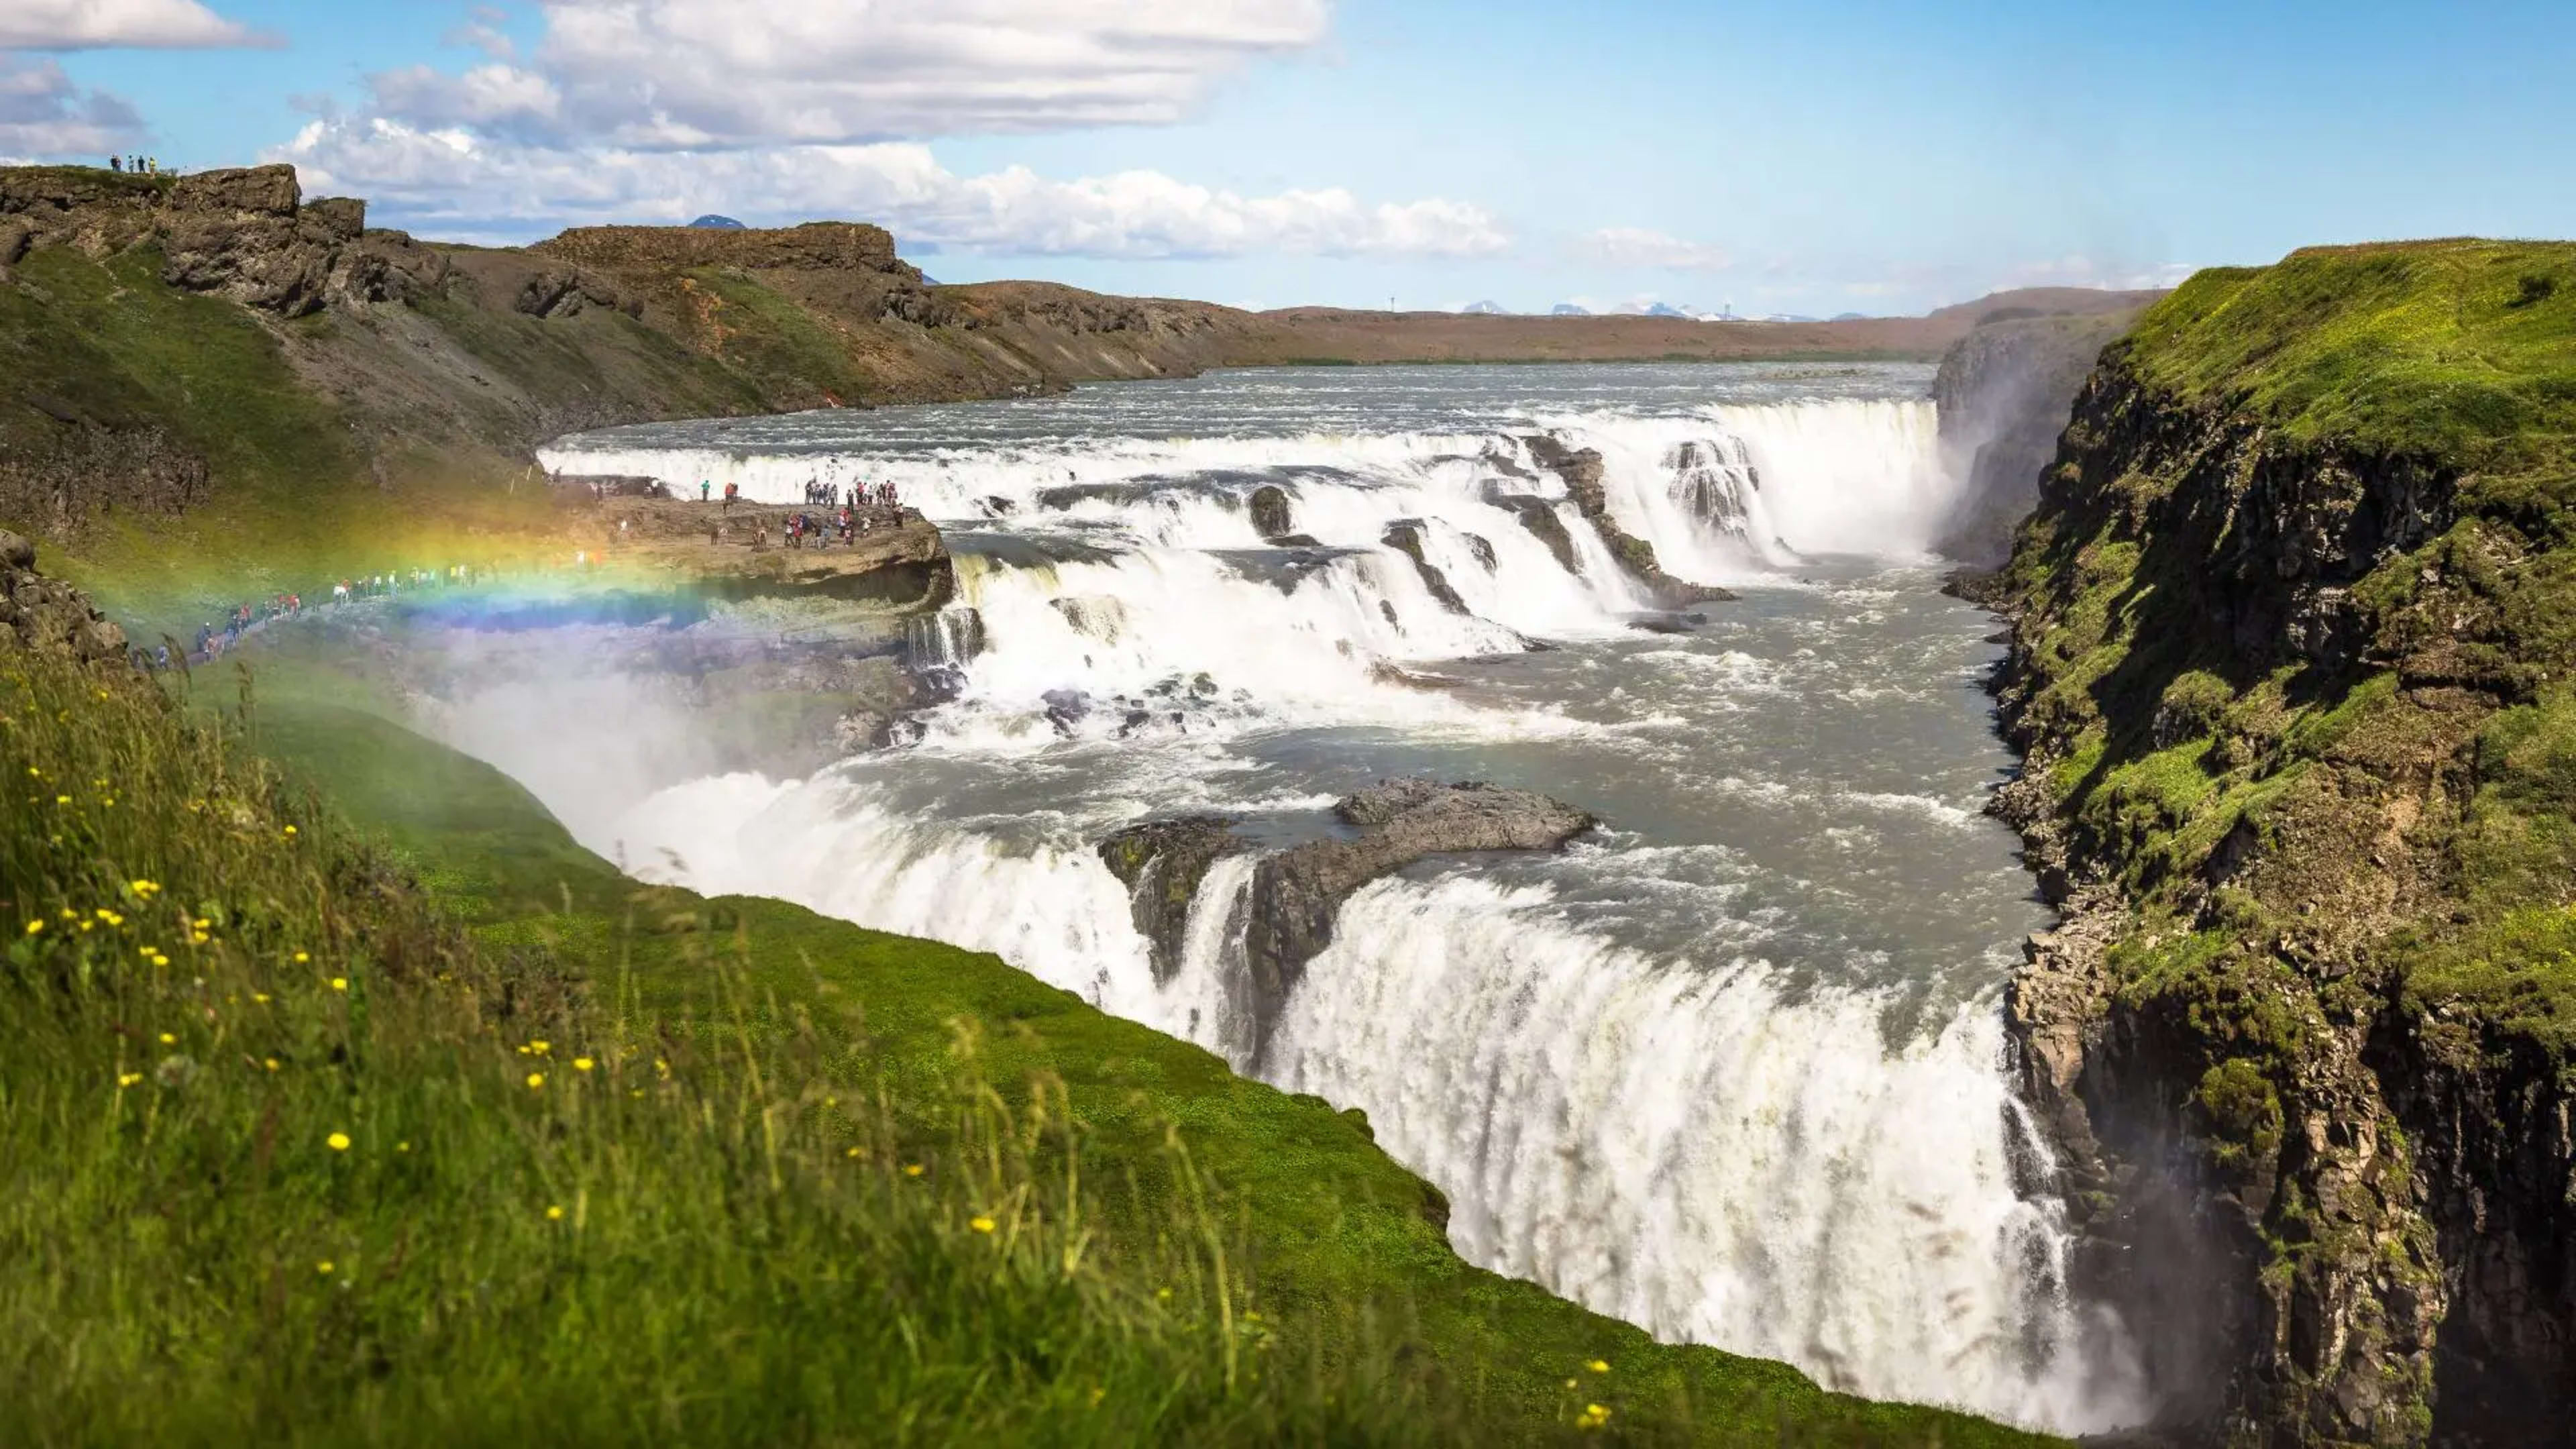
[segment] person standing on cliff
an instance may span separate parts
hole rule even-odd
[[[701,504],[709,500],[711,484],[709,480],[702,479],[701,486]]]

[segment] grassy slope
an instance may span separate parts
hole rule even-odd
[[[2008,1442],[2022,1437],[1962,1417],[1827,1396],[1779,1365],[1655,1345],[1640,1332],[1458,1262],[1434,1221],[1436,1194],[1373,1148],[1359,1116],[1235,1077],[1213,1055],[1103,1014],[987,956],[861,930],[776,901],[733,898],[704,907],[747,942],[746,978],[757,1021],[813,1021],[828,1039],[860,1039],[900,1101],[934,1100],[949,1074],[954,1021],[984,1022],[984,1061],[996,1080],[1058,1079],[1091,1135],[1095,1160],[1116,1164],[1111,1212],[1141,1224],[1170,1215],[1175,1191],[1159,1148],[1165,1124],[1178,1124],[1196,1165],[1238,1194],[1268,1307],[1288,1321],[1324,1324],[1331,1336],[1401,1334],[1427,1347],[1474,1401],[1522,1433],[1564,1417],[1570,1376],[1635,1420],[1710,1442],[1787,1435],[1859,1442]],[[262,739],[362,819],[382,827],[445,899],[466,909],[487,941],[511,941],[540,929],[575,967],[628,981],[643,1012],[667,1021],[705,1013],[709,983],[682,943],[618,930],[637,889],[570,841],[533,800],[507,779],[373,717],[310,703],[263,706]],[[1615,1387],[1578,1367],[1597,1357],[1614,1364]],[[680,892],[655,892],[655,912],[684,908]]]
[[[2115,359],[2162,407],[2232,420],[2288,465],[2419,477],[2457,520],[2423,546],[2381,559],[2351,588],[2363,663],[2341,675],[2291,663],[2260,673],[2210,621],[2209,599],[2229,561],[2175,551],[2186,517],[2235,516],[2210,494],[2250,482],[2193,475],[2194,457],[2108,481],[2097,496],[2026,527],[2011,578],[2030,609],[2022,631],[2039,679],[2029,718],[2057,761],[2052,790],[2093,849],[2117,863],[2147,914],[2121,960],[2135,994],[2219,1003],[2244,1048],[2290,1072],[2304,1028],[2295,1011],[2262,1009],[2298,977],[2254,944],[2307,936],[2325,953],[2374,965],[2327,997],[2396,989],[2418,1004],[2463,1013],[2467,1051],[2535,1044],[2562,1061],[2576,1044],[2576,920],[2565,908],[2576,850],[2576,496],[2576,245],[2448,242],[2303,251],[2270,268],[2205,271],[2147,314]],[[2261,859],[2217,893],[2213,929],[2190,931],[2213,855],[2234,831]]]

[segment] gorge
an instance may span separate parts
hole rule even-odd
[[[1402,1211],[1470,1262],[1678,1342],[1785,1362],[1834,1391],[1950,1406],[2048,1433],[2136,1430],[2184,1443],[2549,1444],[2576,1413],[2569,1109],[2569,537],[2576,278],[2565,246],[2465,242],[2322,250],[2200,276],[2150,310],[1798,334],[1771,360],[1636,361],[1630,333],[1564,333],[1581,366],[1477,319],[1406,324],[926,282],[867,226],[688,236],[652,228],[581,230],[529,250],[447,248],[365,228],[357,203],[305,201],[275,169],[170,185],[0,171],[0,512],[140,639],[216,597],[342,571],[355,546],[429,565],[469,549],[609,552],[598,576],[430,596],[318,622],[274,661],[506,772],[635,888],[794,903],[833,921],[988,951],[1084,1003],[1197,1046],[1418,1172]],[[863,550],[699,552],[690,502],[564,498],[544,474],[737,487],[772,518],[810,483],[892,482],[916,515]],[[105,620],[11,553],[18,632],[105,658]],[[174,385],[210,357],[239,387]]]

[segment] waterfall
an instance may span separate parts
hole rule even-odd
[[[1849,778],[1747,779],[1718,753],[1776,735],[1794,747],[1847,714],[1866,740],[1870,710],[1931,710],[1991,750],[1963,710],[1981,624],[1937,620],[1931,644],[1883,622],[1902,613],[1894,587],[1858,584],[1829,598],[1801,581],[1820,559],[1920,562],[1947,508],[1932,405],[1910,395],[1732,399],[1679,408],[1528,409],[1385,433],[1277,429],[1208,437],[1127,419],[1109,432],[872,446],[865,420],[804,423],[792,448],[614,434],[565,441],[541,456],[560,471],[659,477],[694,498],[698,479],[791,503],[809,482],[893,481],[906,504],[941,522],[957,561],[958,597],[941,615],[915,622],[911,656],[953,676],[898,757],[855,760],[805,779],[712,775],[568,817],[581,840],[648,878],[796,902],[871,927],[992,951],[1104,1008],[1224,1054],[1278,1085],[1367,1110],[1381,1143],[1450,1196],[1452,1241],[1468,1260],[1518,1276],[1666,1337],[1788,1360],[1838,1389],[1943,1403],[2068,1432],[2133,1421],[2143,1392],[2127,1372],[2116,1327],[2070,1299],[2058,1205],[2016,1191],[2011,1156],[2025,1136],[2000,1063],[2000,927],[1954,964],[1983,985],[1946,994],[1884,978],[1885,947],[1811,943],[1852,935],[1847,923],[1800,933],[1783,916],[1848,896],[1905,910],[1942,891],[1965,838],[2009,876],[2009,845],[1976,815],[1979,766],[1963,787],[1845,771]],[[1294,834],[1356,777],[1392,760],[1401,768],[1577,768],[1645,816],[1686,789],[1748,811],[1828,811],[1822,829],[1782,827],[1801,849],[1852,862],[1847,883],[1822,864],[1754,859],[1719,882],[1672,863],[1712,848],[1619,835],[1507,875],[1475,862],[1417,870],[1364,887],[1340,909],[1332,945],[1308,963],[1261,1058],[1253,1058],[1240,944],[1256,853],[1218,858],[1191,899],[1175,970],[1158,982],[1125,889],[1095,854],[1095,842],[1122,823],[1215,809]],[[1724,645],[1640,634],[1644,595],[1523,439],[1599,451],[1609,514],[1690,581],[1765,588],[1788,603],[1715,607]],[[467,741],[553,803],[539,747],[491,729]],[[1874,668],[1920,671],[1901,689],[1832,676],[1852,631],[1881,629]],[[1250,499],[1262,487],[1286,497],[1291,542],[1254,527]],[[514,699],[516,735],[543,735],[544,705]],[[1871,883],[1893,858],[1937,885]]]

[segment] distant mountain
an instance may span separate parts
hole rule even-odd
[[[1570,303],[1560,303],[1552,308],[1550,315],[1578,317],[1593,315],[1589,309]]]
[[[699,216],[687,224],[690,228],[711,229],[747,229],[744,223],[724,215],[710,213]]]
[[[1655,317],[1695,319],[1698,314],[1679,308],[1667,303],[1658,302],[1646,308],[1643,315]]]
[[[1842,322],[1868,320],[1865,314],[1854,312],[1845,312],[1834,316],[1830,320],[1836,322]]]
[[[1464,314],[1477,315],[1511,315],[1507,309],[1492,300],[1482,300],[1461,309]]]
[[[1762,319],[1767,322],[1780,323],[1811,323],[1819,320],[1812,316],[1796,314],[1771,314]]]

